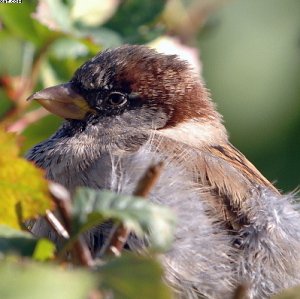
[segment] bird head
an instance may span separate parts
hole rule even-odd
[[[138,131],[143,136],[154,130],[171,135],[177,135],[171,130],[192,122],[204,125],[208,124],[215,128],[222,127],[219,114],[215,110],[207,91],[199,78],[185,61],[180,60],[176,55],[163,55],[148,47],[127,45],[114,49],[105,50],[81,66],[75,73],[73,77],[68,83],[50,87],[36,93],[29,97],[30,100],[36,100],[48,110],[53,113],[66,119],[68,129],[74,133],[83,132],[88,128],[94,132],[98,130],[102,134],[113,136],[120,136],[129,133],[132,137],[134,132]]]

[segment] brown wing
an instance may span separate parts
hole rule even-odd
[[[195,180],[199,185],[199,191],[202,194],[201,199],[207,200],[207,203],[211,206],[211,210],[220,220],[224,220],[233,228],[238,228],[239,226],[247,223],[247,216],[248,210],[244,202],[256,192],[259,196],[260,191],[260,187],[266,187],[274,192],[279,193],[277,189],[247,160],[245,156],[228,142],[222,142],[214,146],[210,145],[188,146],[182,143],[174,142],[174,140],[165,138],[163,141],[157,144],[158,150],[172,156],[181,163],[183,163],[194,175]]]
[[[248,161],[244,155],[229,143],[220,145],[207,147],[201,151],[201,155],[199,156],[197,168],[200,175],[199,179],[208,200],[214,211],[221,215],[221,219],[225,220],[232,228],[237,229],[242,225],[247,223],[247,209],[243,203],[248,198],[262,186],[266,187],[279,194],[279,192],[255,167],[253,164]]]
[[[230,164],[253,182],[258,184],[269,188],[278,193],[280,192],[261,174],[251,162],[237,149],[229,143],[225,145],[212,146],[208,149],[213,155],[229,163]]]

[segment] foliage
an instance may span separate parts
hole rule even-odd
[[[33,165],[23,159],[18,157],[17,137],[12,134],[8,134],[1,130],[0,131],[0,138],[2,145],[0,148],[0,187],[1,191],[0,198],[0,224],[5,224],[15,228],[22,227],[22,223],[24,219],[32,218],[39,214],[43,214],[45,210],[52,207],[50,195],[47,191],[47,182],[43,177],[43,173]]]
[[[7,298],[54,298],[85,298],[94,292],[103,298],[113,293],[115,298],[153,298],[170,299],[169,291],[162,279],[162,271],[160,266],[153,257],[142,257],[129,254],[115,260],[103,256],[100,260],[92,260],[91,256],[89,261],[83,265],[90,266],[90,270],[77,268],[75,265],[80,258],[84,244],[80,236],[86,230],[110,220],[141,237],[146,233],[150,236],[149,241],[155,249],[166,250],[170,245],[174,223],[174,218],[167,209],[156,206],[142,198],[118,195],[107,191],[96,191],[85,188],[80,190],[75,194],[70,214],[62,214],[66,227],[71,235],[71,240],[61,249],[55,248],[54,244],[48,240],[35,238],[31,234],[20,230],[25,220],[42,214],[51,207],[49,196],[50,192],[40,170],[30,163],[21,158],[17,157],[18,149],[16,142],[16,137],[11,134],[1,131],[0,139],[4,145],[0,154],[0,171],[2,196],[1,205],[0,246],[1,257],[0,262],[0,274],[2,278],[0,285],[0,298]],[[52,197],[66,195],[58,205],[63,205],[69,198],[67,191],[60,186],[61,195],[57,192],[52,193]],[[16,206],[18,203],[22,209],[22,218]],[[42,265],[34,261],[44,261]],[[70,253],[65,255],[65,249]]]
[[[0,252],[3,254],[8,254],[15,253],[25,257],[31,257],[36,260],[44,260],[52,258],[54,254],[55,248],[53,243],[46,239],[37,239],[33,237],[30,233],[22,231],[16,230],[8,226],[0,225]]]
[[[168,249],[171,243],[175,219],[169,211],[135,196],[122,196],[108,192],[98,192],[87,189],[81,189],[74,195],[69,213],[62,216],[69,239],[64,240],[63,248],[58,248],[49,240],[36,238],[24,230],[24,221],[46,214],[47,218],[59,200],[48,188],[50,184],[43,177],[43,172],[19,156],[23,152],[34,144],[50,135],[60,123],[59,119],[49,115],[34,103],[30,103],[25,100],[34,90],[66,81],[70,79],[75,69],[102,49],[128,43],[149,43],[166,33],[176,34],[180,40],[193,45],[198,41],[197,31],[205,24],[201,41],[204,45],[203,57],[210,59],[211,48],[206,46],[209,42],[209,33],[214,31],[225,12],[206,23],[208,14],[218,8],[220,0],[208,1],[168,1],[167,8],[163,0],[148,1],[132,0],[123,1],[119,0],[102,1],[94,0],[31,0],[20,4],[0,5],[0,143],[0,276],[0,298],[113,298],[154,298],[161,299],[170,298],[169,290],[162,281],[162,269],[155,256]],[[97,260],[90,256],[85,259],[81,256],[86,248],[81,236],[87,230],[108,220],[114,221],[115,226],[121,228],[126,233],[134,233],[140,237],[146,237],[152,247],[148,253],[148,257],[131,254],[123,254],[118,258],[110,257],[108,251]],[[217,67],[206,72],[210,83],[215,75],[211,70],[220,68],[224,61],[214,59]],[[297,298],[299,291],[296,289],[275,298]],[[216,45],[213,49],[217,49],[224,60],[224,47]],[[25,139],[5,132],[5,130],[24,134]],[[246,69],[250,69],[255,63],[250,62]],[[230,67],[235,64],[228,60]],[[231,57],[236,60],[236,56],[231,53]],[[60,228],[54,226],[58,234]]]
[[[149,240],[153,247],[165,251],[170,245],[174,223],[174,218],[167,209],[156,206],[141,198],[136,198],[132,196],[122,196],[106,191],[96,191],[85,188],[80,190],[75,194],[70,214],[65,216],[64,222],[72,235],[71,240],[60,250],[55,248],[54,244],[49,240],[36,238],[27,232],[21,231],[24,226],[24,221],[42,214],[47,210],[54,207],[51,200],[47,182],[43,177],[42,171],[22,158],[18,157],[17,136],[0,130],[0,139],[3,145],[0,150],[1,221],[0,230],[0,274],[2,278],[0,285],[0,298],[54,298],[85,298],[93,293],[104,298],[113,292],[115,298],[153,298],[170,299],[169,290],[162,281],[162,272],[161,268],[154,258],[126,255],[116,260],[101,260],[101,265],[91,266],[93,260],[89,260],[90,271],[83,269],[74,269],[75,265],[81,252],[82,240],[78,243],[83,232],[108,220],[124,225],[125,229],[142,237],[145,233],[150,236]],[[45,261],[39,265],[34,261]],[[54,259],[59,258],[59,262],[53,263]],[[75,245],[79,253],[74,251]],[[60,187],[67,195],[67,191]],[[66,257],[65,250],[69,251]],[[52,197],[57,196],[57,191]]]
[[[65,246],[58,248],[49,240],[36,238],[24,230],[24,223],[30,227],[33,223],[31,219],[45,214],[56,232],[60,233],[59,228],[52,223],[54,215],[50,211],[54,209],[57,199],[50,189],[42,171],[19,156],[21,144],[24,140],[11,133],[5,133],[5,130],[21,133],[25,130],[25,148],[37,142],[39,134],[46,136],[51,133],[47,128],[59,123],[58,119],[48,117],[44,110],[25,100],[36,88],[55,84],[69,79],[76,68],[84,61],[106,47],[119,45],[127,41],[135,42],[144,42],[156,37],[148,27],[155,28],[155,20],[164,8],[164,1],[156,1],[154,6],[149,2],[143,14],[139,14],[128,24],[128,19],[133,10],[141,10],[144,5],[139,1],[133,0],[121,3],[117,0],[102,2],[100,6],[98,1],[79,1],[42,0],[38,1],[27,1],[20,5],[0,5],[0,21],[3,28],[0,32],[1,46],[0,94],[1,98],[0,116],[2,113],[0,135],[0,185],[1,189],[0,202],[0,273],[1,277],[0,290],[0,298],[110,298],[113,293],[115,298],[170,298],[169,290],[163,282],[161,266],[155,260],[156,252],[166,250],[170,245],[175,220],[168,210],[154,205],[144,199],[85,189],[81,189],[74,197],[69,214],[63,214],[66,235],[72,237],[64,242]],[[86,230],[109,220],[113,221],[127,233],[134,233],[143,238],[145,233],[153,247],[152,257],[144,257],[127,254],[115,260],[102,255],[100,260],[95,260],[89,255],[85,260],[80,257],[87,248],[81,236]],[[44,124],[40,128],[28,125],[38,121]]]
[[[22,298],[34,299],[43,298],[79,299],[86,298],[89,293],[91,293],[95,284],[95,278],[91,275],[93,274],[86,271],[78,269],[65,269],[62,267],[46,264],[40,264],[14,256],[9,256],[1,261],[0,262],[0,273],[1,277],[0,286],[0,297],[9,299]]]
[[[73,202],[73,227],[76,233],[85,231],[104,221],[111,219],[122,222],[130,231],[134,231],[141,238],[146,231],[151,245],[157,248],[167,248],[170,246],[172,239],[172,229],[174,222],[174,218],[167,208],[159,207],[149,202],[133,196],[122,196],[121,201],[119,195],[108,191],[103,191],[101,192],[84,188],[78,190]]]

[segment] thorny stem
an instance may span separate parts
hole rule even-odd
[[[129,236],[130,232],[123,224],[116,224],[112,230],[111,233],[103,247],[99,255],[102,256],[105,254],[112,254],[116,256],[120,256],[126,242]],[[147,197],[150,192],[156,183],[161,173],[163,167],[163,163],[161,162],[157,164],[149,167],[143,176],[138,183],[136,189],[133,194],[136,196]]]

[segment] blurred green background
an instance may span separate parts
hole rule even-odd
[[[283,1],[279,0],[240,0],[229,2],[211,16],[211,22],[215,22],[215,26],[206,34],[199,35],[198,44],[201,50],[201,55],[204,66],[204,76],[215,100],[218,104],[219,109],[224,116],[226,126],[230,133],[232,142],[271,180],[277,182],[276,185],[286,191],[291,191],[299,185],[300,181],[300,40],[300,1],[294,0]]]
[[[55,131],[61,120],[53,116],[39,117],[29,125],[24,125],[24,119],[32,119],[29,112],[38,109],[37,105],[25,103],[25,98],[34,90],[68,80],[79,65],[100,50],[126,43],[146,44],[167,36],[175,39],[178,43],[186,45],[188,49],[198,48],[200,52],[203,76],[220,111],[223,115],[232,143],[240,149],[276,186],[285,191],[293,191],[300,184],[300,139],[299,135],[300,121],[300,1],[296,0],[172,0],[168,1],[110,0],[105,1],[87,0],[58,0],[26,1],[22,4],[0,4],[0,114],[2,123],[13,131],[21,132],[26,138],[24,142],[24,150],[48,136]]]

